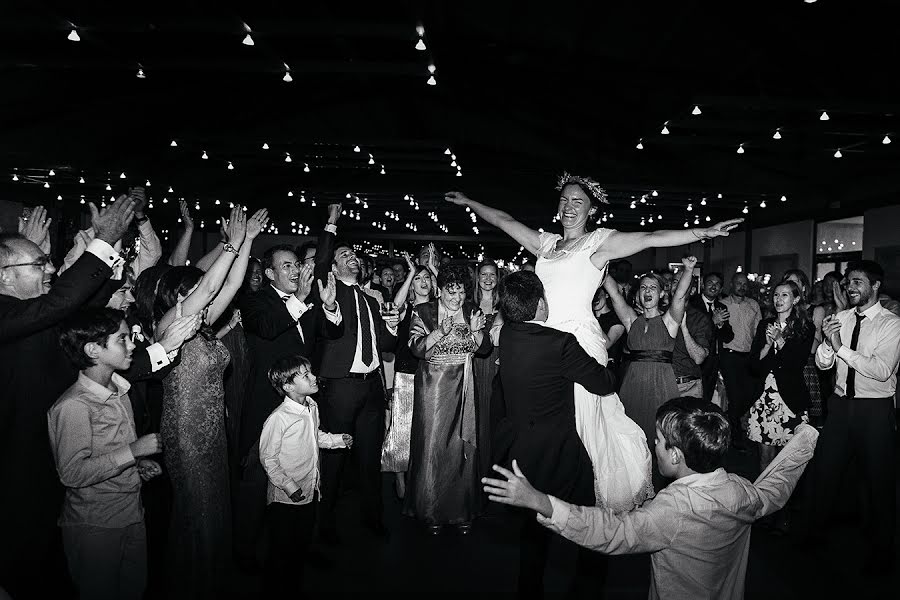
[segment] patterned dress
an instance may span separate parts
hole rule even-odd
[[[750,409],[748,438],[752,441],[768,445],[783,446],[793,437],[795,428],[802,423],[809,423],[809,418],[805,410],[799,416],[791,410],[780,395],[774,373],[767,374],[763,393]]]
[[[165,462],[173,488],[172,526],[169,538],[167,597],[212,598],[220,594],[231,553],[230,509],[224,405],[223,374],[230,360],[229,352],[221,341],[197,335],[182,347],[181,360],[164,381],[164,401],[161,429]]]

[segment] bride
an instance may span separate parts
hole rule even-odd
[[[446,201],[469,208],[479,217],[508,234],[538,259],[534,269],[544,285],[549,311],[546,325],[573,334],[585,351],[602,364],[606,365],[607,355],[602,331],[593,315],[591,304],[594,294],[603,281],[609,261],[630,256],[647,248],[677,246],[729,234],[743,219],[736,219],[722,222],[708,228],[646,232],[621,232],[609,229],[594,229],[599,205],[607,202],[605,191],[591,178],[565,173],[559,178],[557,188],[560,192],[557,215],[563,227],[563,235],[537,232],[512,218],[509,214],[474,201],[457,191],[445,194]],[[650,451],[644,432],[627,416],[617,395],[598,397],[575,383],[576,429],[593,463],[596,504],[618,511],[627,511],[653,495]]]

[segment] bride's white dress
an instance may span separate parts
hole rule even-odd
[[[653,496],[650,453],[644,431],[625,414],[624,408],[617,394],[598,396],[575,383],[575,407],[577,431],[593,463],[596,504],[618,511],[628,511]],[[599,229],[585,235],[569,248],[557,251],[556,244],[561,238],[559,234],[542,233],[535,269],[544,286],[550,314],[545,325],[573,334],[586,352],[604,366],[608,363],[604,335],[592,311],[593,296],[606,275],[607,269],[598,270],[591,261],[591,257],[613,230]]]

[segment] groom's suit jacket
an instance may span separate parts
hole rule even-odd
[[[615,377],[612,371],[601,365],[583,350],[573,335],[532,322],[517,323],[505,322],[500,334],[500,372],[502,392],[494,397],[504,399],[492,418],[497,421],[492,439],[494,462],[507,465],[514,459],[536,489],[573,503],[590,506],[594,505],[592,462],[577,433],[575,422],[574,387],[576,382],[594,394],[603,395],[615,392]]]

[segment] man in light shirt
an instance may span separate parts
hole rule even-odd
[[[869,495],[869,518],[866,524],[870,547],[864,568],[867,574],[882,575],[889,571],[893,563],[896,521],[896,490],[894,398],[900,354],[900,319],[877,301],[884,277],[883,267],[872,261],[865,260],[849,264],[847,275],[847,292],[851,308],[826,318],[823,324],[824,341],[816,351],[816,365],[824,371],[837,364],[834,394],[828,400],[828,415],[813,469],[814,504],[811,527],[820,533],[827,523],[834,500],[839,497],[840,480],[849,462],[856,457]]]
[[[814,452],[818,432],[806,423],[796,428],[795,435],[754,483],[724,470],[721,465],[729,445],[729,425],[725,416],[712,404],[690,398],[668,401],[657,412],[656,452],[660,474],[676,480],[636,510],[618,514],[606,508],[577,506],[535,490],[514,461],[514,472],[494,466],[507,479],[482,479],[490,500],[536,510],[538,523],[581,545],[608,554],[651,553],[651,584],[649,598],[743,599],[752,522],[781,508],[787,501]]]
[[[745,273],[735,272],[731,282],[731,294],[722,300],[727,310],[729,323],[734,335],[731,341],[723,344],[720,360],[720,370],[725,384],[728,404],[728,416],[732,429],[732,445],[740,449],[745,449],[745,438],[742,425],[743,418],[754,400],[749,393],[754,388],[749,367],[749,353],[756,329],[762,317],[759,305],[753,298],[748,297],[749,281]]]

